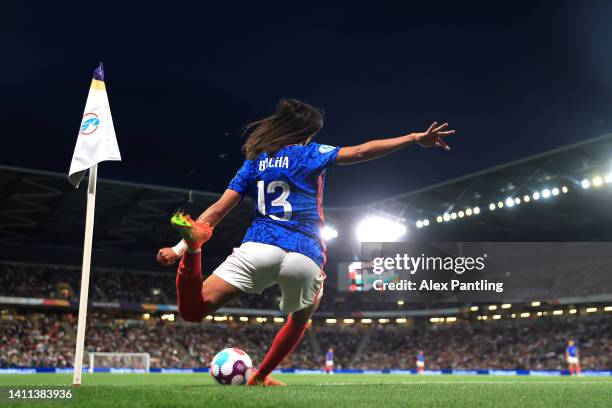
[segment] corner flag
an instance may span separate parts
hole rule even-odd
[[[83,358],[88,300],[89,282],[93,241],[94,216],[97,178],[97,166],[99,162],[110,160],[121,160],[113,124],[104,81],[103,63],[100,63],[99,67],[95,70],[89,93],[68,176],[70,183],[77,187],[82,180],[85,172],[89,170],[86,217],[79,308],[73,379],[73,385],[81,385]]]
[[[69,172],[69,182],[78,187],[86,171],[93,166],[103,161],[120,161],[121,157],[117,142],[105,85],[103,64],[101,62],[99,67],[95,70],[87,100]]]

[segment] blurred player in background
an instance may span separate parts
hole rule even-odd
[[[418,353],[416,361],[416,368],[417,374],[421,374],[424,372],[425,368],[425,357],[423,352],[422,350],[418,352]]]
[[[280,286],[282,294],[280,309],[289,315],[286,323],[277,334],[257,372],[249,378],[248,385],[285,385],[268,375],[292,352],[302,339],[308,322],[318,305],[323,288],[326,247],[319,230],[324,226],[322,205],[325,170],[337,164],[352,164],[382,157],[402,148],[415,144],[425,147],[437,147],[451,150],[441,138],[455,133],[446,123],[439,126],[435,121],[426,131],[388,139],[375,140],[354,146],[341,148],[317,143],[312,140],[323,126],[323,115],[321,111],[305,103],[291,99],[282,99],[274,113],[247,126],[248,136],[243,147],[246,160],[219,200],[204,211],[196,221],[182,214],[176,214],[171,221],[183,239],[176,247],[160,249],[157,257],[160,264],[169,265],[181,257],[176,280],[178,309],[182,318],[189,321],[198,321],[244,293],[259,293],[276,283]],[[203,282],[201,268],[201,247],[212,235],[213,229],[245,196],[252,199],[255,217],[240,246]]]
[[[573,340],[569,340],[566,347],[565,352],[566,359],[570,375],[577,375],[581,373],[581,370],[579,360],[579,353],[578,349]]]
[[[333,374],[334,368],[334,352],[333,348],[329,348],[326,354],[325,355],[325,361],[324,370],[326,374]]]

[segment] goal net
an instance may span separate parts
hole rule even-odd
[[[89,372],[93,373],[95,369],[110,369],[111,372],[126,372],[149,373],[150,369],[150,353],[131,353],[109,352],[89,352]]]

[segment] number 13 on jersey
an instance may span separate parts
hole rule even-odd
[[[258,196],[258,211],[263,216],[268,216],[274,220],[283,221],[290,221],[292,214],[292,209],[291,204],[287,201],[290,194],[290,187],[287,182],[278,180],[269,182],[266,188],[264,179],[257,182]],[[266,194],[275,194],[279,188],[281,191],[280,195],[270,202],[271,207],[283,207],[283,212],[282,216],[266,213]]]

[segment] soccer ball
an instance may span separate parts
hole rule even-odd
[[[252,372],[252,360],[245,351],[235,347],[233,348],[227,348],[218,353],[213,359],[211,363],[210,373],[217,383],[223,385],[242,385],[246,383]]]

